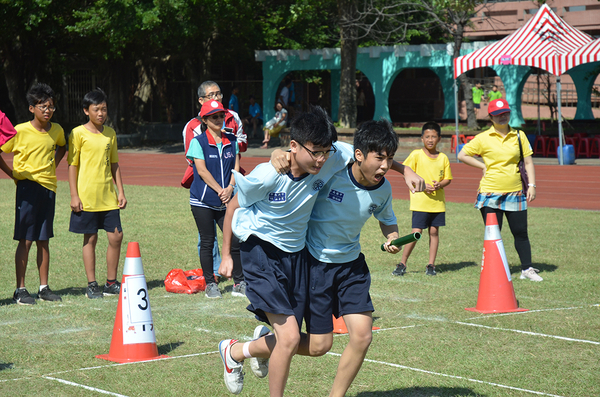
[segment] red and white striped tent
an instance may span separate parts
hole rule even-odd
[[[523,26],[504,39],[466,55],[458,57],[454,60],[454,78],[472,69],[495,65],[517,65],[535,67],[545,70],[554,75],[559,76],[568,70],[567,63],[573,54],[578,53],[578,49],[591,43],[593,37],[572,27],[554,13],[548,5],[544,4],[532,18]],[[560,78],[557,78],[557,96],[559,119],[559,164],[563,165],[563,134],[561,121],[561,93]],[[458,126],[458,114],[456,117]]]
[[[565,55],[591,42],[593,37],[569,25],[552,11],[548,5],[544,4],[534,16],[523,26],[504,39],[466,55],[458,57],[454,60],[454,78],[472,69],[494,65],[518,65],[536,67],[545,70],[554,75],[559,76],[566,72]]]
[[[596,39],[583,46],[568,53],[562,56],[562,64],[564,65],[565,71],[585,63],[600,62],[600,39]]]

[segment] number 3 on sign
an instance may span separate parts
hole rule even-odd
[[[132,324],[152,324],[152,316],[148,296],[147,286],[144,275],[140,276],[130,276],[125,279],[127,286],[128,295],[127,299],[129,308],[129,322]]]

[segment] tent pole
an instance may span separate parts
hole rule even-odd
[[[537,112],[538,116],[537,121],[537,135],[541,135],[541,130],[540,125],[541,127],[540,116],[540,81],[539,68],[537,71],[537,92],[538,96],[537,101]]]
[[[563,142],[562,116],[561,107],[561,85],[560,76],[557,76],[556,82],[557,90],[557,97],[558,105],[557,103],[558,111],[558,116],[559,148],[559,153],[558,157],[559,161],[559,165],[564,165]]]
[[[458,163],[458,153],[459,131],[459,115],[458,94],[458,81],[456,78],[454,81],[454,88],[455,110],[455,129],[456,139],[457,145],[455,150],[456,160]]]

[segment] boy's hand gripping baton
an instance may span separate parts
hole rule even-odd
[[[391,242],[390,244],[396,246],[396,247],[400,247],[406,244],[417,241],[421,238],[421,233],[417,232],[410,234],[399,238],[392,241]],[[381,245],[381,250],[385,252],[384,244]]]

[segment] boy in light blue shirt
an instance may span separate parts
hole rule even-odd
[[[314,354],[323,355],[331,348],[333,341],[333,330],[332,315],[343,318],[349,332],[349,342],[341,356],[330,396],[344,396],[361,367],[372,339],[372,314],[374,310],[369,293],[371,280],[369,270],[360,246],[360,231],[371,215],[378,219],[382,233],[387,239],[383,249],[395,254],[401,251],[389,243],[398,237],[398,226],[392,206],[392,185],[383,177],[393,165],[393,158],[398,146],[398,139],[390,123],[385,120],[364,122],[354,134],[354,154],[356,161],[332,177],[326,186],[320,192],[313,210],[309,224],[307,238],[310,266],[308,304],[305,318],[307,332],[313,338],[318,338],[321,351]]]

